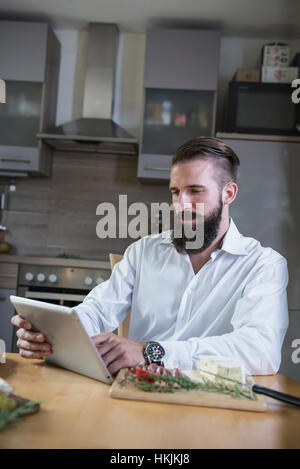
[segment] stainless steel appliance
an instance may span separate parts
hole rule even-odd
[[[82,91],[80,86],[76,87],[77,102],[82,103],[81,115],[79,119],[65,123],[57,127],[49,128],[38,133],[37,137],[57,151],[72,151],[136,155],[138,150],[137,139],[113,121],[116,67],[119,39],[119,31],[116,24],[89,23],[88,28],[88,37],[86,55],[83,65],[84,69],[84,82]]]
[[[293,89],[290,84],[276,83],[235,82],[233,81],[229,83],[229,96],[227,126],[227,132],[233,133],[252,134],[279,135],[293,135],[300,136],[300,105],[292,102],[292,93]]]
[[[49,265],[39,265],[21,264],[19,268],[19,274],[17,292],[17,296],[73,307],[82,302],[91,289],[108,279],[111,273],[109,269],[100,269],[81,267],[76,267]],[[13,337],[13,352],[19,352],[16,345],[17,339],[16,334],[17,328],[14,326]]]

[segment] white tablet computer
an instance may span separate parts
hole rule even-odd
[[[42,332],[46,337],[46,341],[51,344],[53,353],[45,358],[47,362],[109,384],[113,383],[113,379],[91,339],[84,328],[76,312],[70,308],[40,301],[14,296],[9,297],[18,314],[27,320],[32,324],[33,330]]]

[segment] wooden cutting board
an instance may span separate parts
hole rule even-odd
[[[152,402],[160,402],[186,405],[234,409],[239,410],[263,412],[267,410],[268,406],[264,396],[255,394],[256,399],[252,401],[239,398],[234,398],[225,394],[196,390],[182,390],[171,393],[147,392],[137,389],[133,383],[129,383],[124,386],[119,385],[124,378],[127,369],[121,369],[109,391],[112,398],[138,400]],[[249,384],[253,384],[254,382],[252,378],[248,375],[247,380]]]

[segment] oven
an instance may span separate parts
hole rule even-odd
[[[20,264],[19,269],[17,295],[23,297],[45,302],[67,306],[72,308],[82,302],[91,289],[108,279],[111,273],[110,269],[102,269],[79,267],[73,267],[45,265],[40,265]],[[18,352],[16,332],[18,328],[14,327],[13,330],[12,352]]]

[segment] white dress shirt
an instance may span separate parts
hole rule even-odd
[[[76,309],[83,324],[90,336],[103,332],[115,330],[124,319],[131,307],[129,339],[141,342],[152,340],[159,341],[165,350],[164,364],[166,368],[198,369],[200,356],[218,355],[237,358],[244,362],[246,370],[251,374],[272,374],[278,371],[281,360],[281,349],[288,324],[288,311],[286,289],[288,282],[288,272],[286,259],[271,248],[262,247],[259,241],[241,235],[231,218],[230,225],[220,248],[212,252],[210,260],[195,275],[189,256],[177,252],[169,235],[166,239],[160,234],[147,236],[131,244],[127,249],[122,260],[114,268],[110,278],[93,289]]]

